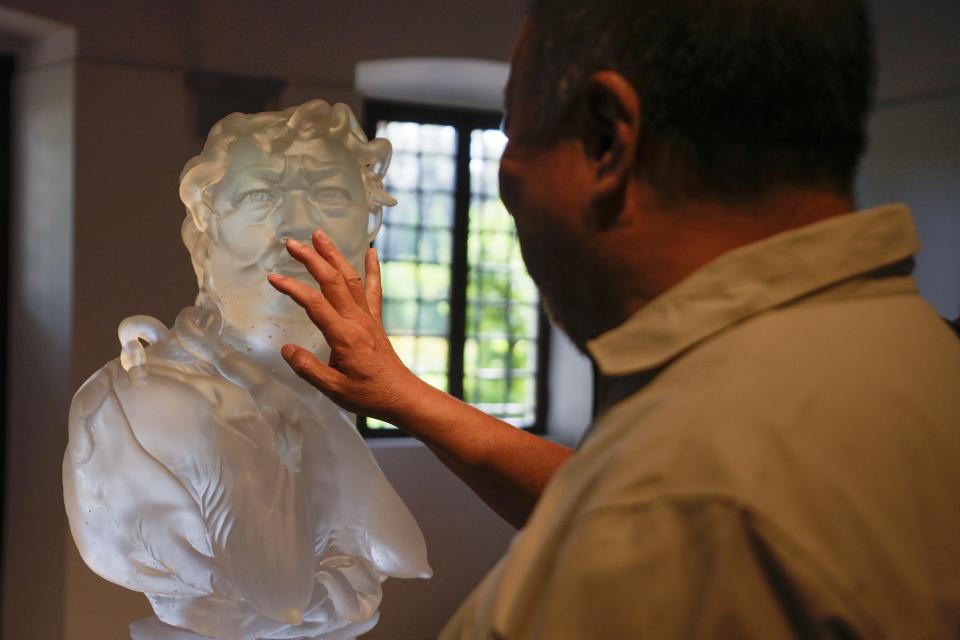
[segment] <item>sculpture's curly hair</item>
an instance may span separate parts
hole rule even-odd
[[[249,137],[267,154],[283,153],[296,140],[306,141],[322,137],[333,137],[342,143],[355,157],[360,166],[363,185],[371,219],[370,234],[372,238],[379,229],[383,206],[393,206],[397,202],[383,189],[383,180],[389,165],[393,149],[387,139],[368,140],[350,108],[342,103],[332,105],[322,100],[313,100],[302,105],[275,112],[266,112],[252,115],[233,113],[218,121],[211,130],[201,153],[188,161],[181,172],[179,194],[188,212],[182,227],[182,238],[190,253],[201,291],[203,287],[203,264],[206,260],[210,240],[207,230],[214,215],[211,190],[224,176],[232,147],[241,139]]]

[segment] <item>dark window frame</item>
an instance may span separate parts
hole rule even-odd
[[[470,166],[470,132],[479,129],[499,129],[503,115],[498,112],[451,108],[376,100],[365,100],[363,126],[369,138],[375,137],[378,122],[390,121],[452,126],[457,130],[457,142],[450,292],[449,355],[448,370],[448,393],[463,400],[464,360],[466,337],[467,304],[469,212],[471,203]],[[535,416],[533,424],[518,427],[535,434],[546,434],[549,399],[549,364],[551,327],[541,303],[538,314],[537,353],[537,370],[535,386]],[[407,437],[404,432],[394,429],[369,429],[364,416],[358,416],[357,425],[364,438]]]

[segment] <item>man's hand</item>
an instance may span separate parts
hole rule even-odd
[[[366,258],[366,284],[323,232],[319,230],[312,235],[313,248],[290,239],[286,244],[290,255],[303,264],[319,285],[319,290],[288,277],[270,273],[268,280],[276,289],[288,295],[300,305],[324,335],[331,349],[329,364],[324,364],[311,352],[296,345],[286,344],[280,353],[298,375],[349,411],[363,415],[393,421],[409,412],[411,403],[424,395],[424,389],[430,387],[418,379],[398,358],[386,334],[381,321],[382,299],[380,268],[375,249],[369,249]]]
[[[285,345],[281,352],[288,363],[303,378],[347,410],[388,421],[420,439],[502,517],[518,528],[525,522],[544,487],[558,467],[572,455],[572,451],[520,430],[424,383],[403,365],[390,344],[381,322],[382,297],[379,264],[374,249],[366,255],[366,285],[323,232],[317,231],[312,237],[313,248],[288,240],[289,254],[305,265],[319,285],[319,290],[287,277],[270,274],[270,284],[299,303],[324,335],[331,348],[329,364],[321,363],[310,351],[294,345]]]

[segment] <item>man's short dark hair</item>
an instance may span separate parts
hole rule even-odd
[[[534,138],[542,141],[558,133],[576,107],[579,91],[595,71],[615,70],[631,81],[641,98],[644,134],[666,152],[668,167],[648,167],[653,186],[674,197],[743,200],[781,187],[819,186],[848,196],[866,143],[866,120],[872,104],[875,69],[871,31],[863,0],[532,0],[530,11],[533,41],[526,71],[515,80],[534,106]]]

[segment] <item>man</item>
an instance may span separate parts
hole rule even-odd
[[[508,552],[448,623],[443,638],[605,638],[956,637],[960,620],[960,344],[920,296],[909,274],[917,244],[909,214],[902,205],[854,213],[853,185],[871,99],[873,62],[864,4],[855,0],[535,0],[515,49],[507,98],[509,142],[501,164],[501,195],[515,219],[526,264],[557,323],[591,356],[602,374],[602,413],[575,454],[504,426],[415,380],[392,354],[379,322],[379,285],[374,254],[368,258],[365,288],[322,235],[290,252],[316,276],[322,293],[281,277],[270,280],[301,303],[332,343],[328,365],[292,344],[282,354],[302,377],[349,409],[389,420],[426,442],[495,509],[522,528]]]

